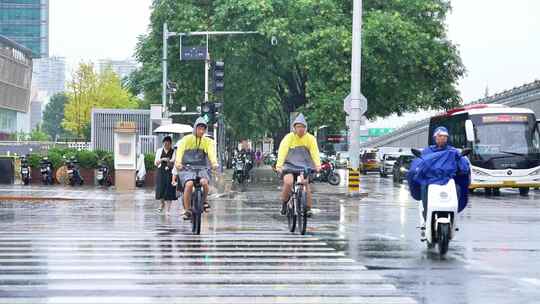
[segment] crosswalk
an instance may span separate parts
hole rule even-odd
[[[205,215],[203,235],[197,236],[191,234],[189,225],[177,219],[167,222],[151,212],[151,206],[138,207],[127,204],[123,207],[113,204],[90,205],[76,202],[68,206],[54,205],[0,204],[0,288],[0,304],[75,303],[131,304],[136,303],[235,303],[344,303],[413,304],[415,300],[406,296],[385,278],[369,271],[361,265],[316,236],[291,235],[276,225],[249,223],[248,213],[235,212],[239,202],[232,201],[216,207],[211,215]],[[107,215],[105,208],[114,215]]]

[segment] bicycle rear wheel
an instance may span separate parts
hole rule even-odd
[[[298,217],[298,228],[299,232],[303,235],[305,235],[307,227],[307,197],[305,192],[301,190],[298,194],[298,197],[297,202],[298,206],[297,210],[298,214],[297,219]]]

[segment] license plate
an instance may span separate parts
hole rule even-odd
[[[47,171],[47,169],[41,169],[42,174],[43,173],[46,173]]]
[[[503,184],[505,186],[515,186],[516,184],[516,182],[514,181],[504,181]]]

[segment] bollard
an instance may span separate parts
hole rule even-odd
[[[348,171],[348,189],[349,195],[350,195],[354,196],[359,195],[360,185],[360,175],[359,170],[351,168],[349,168]]]

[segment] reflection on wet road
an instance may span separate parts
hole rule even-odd
[[[513,191],[507,191],[500,197],[473,196],[471,204],[462,214],[461,231],[451,244],[447,258],[442,259],[419,241],[417,204],[409,197],[406,186],[394,186],[391,179],[380,179],[377,175],[362,176],[361,188],[370,195],[362,200],[347,200],[343,188],[316,183],[316,208],[320,210],[309,223],[308,236],[292,235],[286,231],[286,222],[278,213],[278,187],[264,176],[245,190],[214,200],[212,212],[204,217],[202,236],[192,236],[189,224],[180,220],[177,208],[169,217],[153,212],[156,206],[149,191],[122,195],[83,191],[56,191],[57,196],[86,198],[78,201],[48,202],[0,202],[0,303],[321,303],[538,303],[540,284],[540,211],[540,192],[531,191],[530,197],[523,198]],[[2,193],[23,193],[27,195],[48,189],[2,189]]]
[[[122,196],[117,199],[86,199],[82,201],[56,202],[1,202],[0,269],[0,303],[12,304],[21,303],[416,303],[413,299],[405,296],[383,276],[368,270],[341,251],[329,246],[328,242],[340,240],[335,236],[320,238],[315,234],[301,236],[288,233],[281,218],[274,216],[273,200],[256,202],[246,198],[256,192],[243,193],[214,201],[213,211],[204,218],[203,236],[193,236],[187,223],[180,220],[177,208],[169,217],[154,213],[155,204],[144,191],[131,196]],[[78,196],[84,194],[70,190],[63,193],[63,197]],[[10,192],[33,193],[26,189],[15,191]]]

